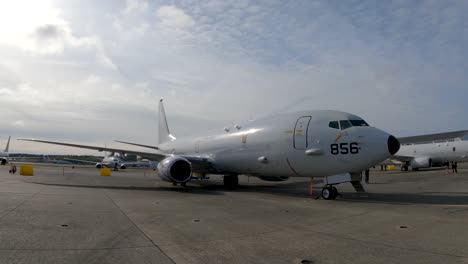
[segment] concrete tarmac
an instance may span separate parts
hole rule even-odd
[[[415,172],[386,171],[371,170],[371,184],[365,186],[369,193],[357,195],[349,183],[337,186],[343,196],[333,202],[309,197],[309,179],[292,179],[279,183],[265,182],[254,178],[240,177],[241,186],[236,191],[223,188],[221,178],[215,177],[206,182],[195,182],[184,188],[161,181],[152,170],[130,170],[113,172],[111,177],[101,177],[97,169],[86,167],[68,167],[36,165],[34,177],[8,174],[9,166],[0,166],[0,263],[193,263],[425,263],[468,263],[468,165],[461,165],[458,174],[452,174],[443,169]],[[320,194],[319,179],[314,184],[314,193]]]

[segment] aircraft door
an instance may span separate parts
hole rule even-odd
[[[296,123],[293,135],[293,140],[294,148],[297,149],[306,149],[308,146],[308,128],[311,118],[311,116],[309,116],[299,117]]]

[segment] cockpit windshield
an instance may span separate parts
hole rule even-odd
[[[335,129],[339,129],[344,130],[350,127],[357,126],[361,127],[364,126],[369,126],[364,120],[360,119],[361,120],[349,120],[331,121],[329,123],[329,127]]]
[[[341,120],[339,121],[340,123],[341,130],[344,130],[352,126],[350,122],[347,120]]]
[[[361,119],[362,120],[348,120],[351,122],[352,126],[369,126],[365,121]]]

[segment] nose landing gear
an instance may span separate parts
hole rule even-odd
[[[321,194],[322,198],[326,200],[332,200],[336,199],[339,195],[338,189],[331,185],[327,185],[322,189]]]

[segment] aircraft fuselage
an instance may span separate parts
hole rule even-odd
[[[273,176],[308,177],[333,175],[350,172],[359,172],[384,160],[389,156],[389,134],[376,128],[368,126],[354,126],[344,129],[330,128],[330,122],[345,120],[363,120],[357,116],[339,111],[321,110],[278,115],[260,120],[250,122],[239,129],[235,128],[214,135],[196,138],[180,139],[159,145],[159,149],[167,154],[207,157],[215,161],[214,166],[216,170],[221,173],[227,172],[237,174],[246,174],[258,176]]]

